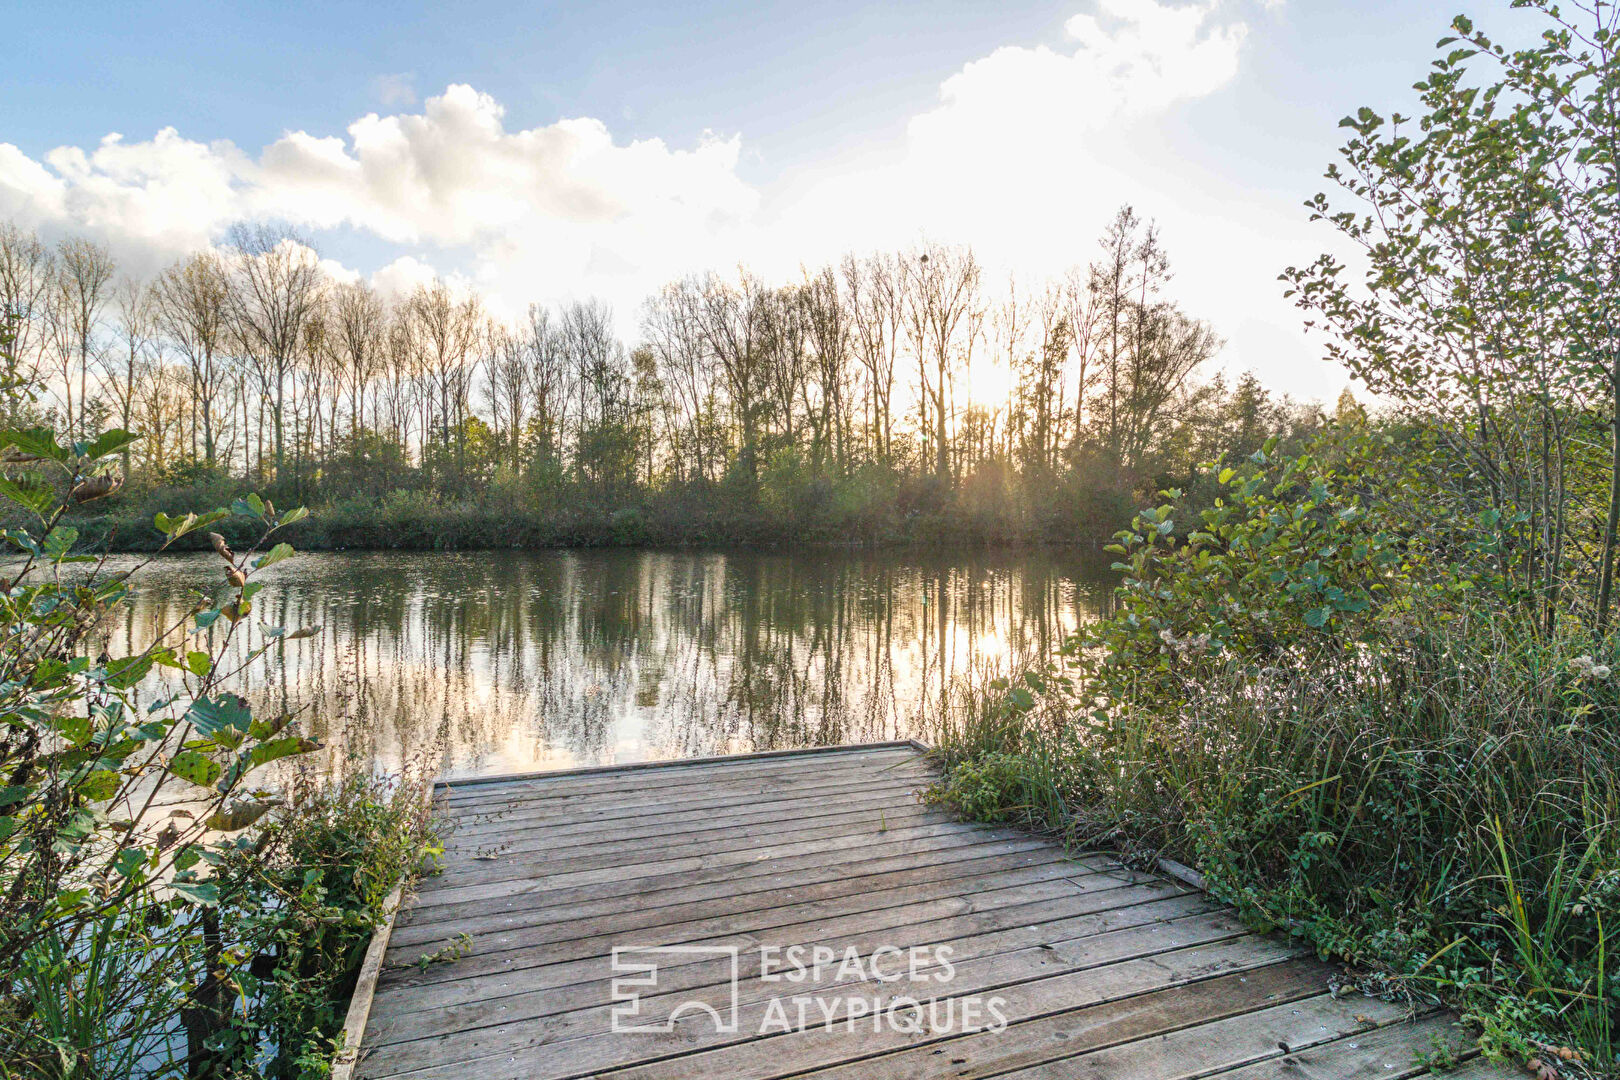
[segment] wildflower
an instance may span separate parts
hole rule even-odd
[[[1570,660],[1568,664],[1570,671],[1578,677],[1590,677],[1596,675],[1596,670],[1599,666],[1590,655],[1583,655]],[[1605,675],[1608,669],[1604,667]]]

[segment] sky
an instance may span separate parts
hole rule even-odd
[[[0,47],[0,214],[52,238],[74,232],[107,242],[130,274],[147,275],[247,219],[288,222],[309,238],[335,269],[401,291],[436,274],[477,288],[500,314],[587,296],[607,299],[632,335],[641,299],[678,275],[746,266],[781,282],[842,255],[933,242],[971,245],[995,278],[1031,283],[1094,259],[1098,233],[1122,203],[1157,222],[1175,265],[1174,295],[1227,340],[1219,364],[1298,397],[1330,400],[1346,384],[1283,295],[1278,273],[1339,244],[1302,209],[1343,140],[1337,121],[1357,108],[1406,109],[1453,15],[1466,13],[1504,42],[1530,41],[1537,24],[1503,0],[1078,0],[733,2],[593,3],[88,3],[30,1],[12,8]]]

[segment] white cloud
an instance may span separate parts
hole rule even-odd
[[[433,267],[415,257],[407,255],[397,258],[371,275],[369,283],[385,296],[395,298],[409,296],[418,286],[431,284],[437,276]]]
[[[643,288],[720,252],[716,241],[752,216],[758,196],[735,174],[741,141],[705,136],[690,148],[674,148],[658,138],[617,143],[603,122],[585,117],[509,132],[499,103],[467,86],[454,84],[415,113],[364,116],[349,126],[346,138],[290,131],[253,158],[227,142],[199,144],[167,128],[145,143],[108,135],[94,151],[61,147],[35,161],[10,144],[0,144],[0,214],[52,233],[84,232],[108,241],[133,270],[148,272],[170,258],[208,245],[237,219],[278,219],[315,230],[349,226],[398,245],[436,245],[475,265],[475,275],[512,307],[545,293],[588,291],[594,278]]]
[[[1160,119],[1179,106],[1222,90],[1237,74],[1249,28],[1214,0],[1185,6],[1149,0],[1099,0],[1093,13],[1076,14],[1066,22],[1064,45],[1004,46],[968,63],[940,84],[938,105],[911,118],[903,151],[895,161],[867,170],[840,169],[777,210],[785,229],[811,246],[827,235],[826,221],[847,221],[837,240],[875,246],[907,242],[921,233],[952,242],[971,242],[989,256],[1023,272],[1045,273],[1090,256],[1091,242],[1120,203],[1138,200],[1149,215],[1158,211],[1153,172],[1143,160],[1152,151]]]
[[[396,247],[398,256],[371,276],[384,289],[406,291],[438,270],[490,294],[495,310],[515,315],[529,300],[601,295],[616,305],[628,330],[638,300],[673,276],[746,261],[774,278],[854,250],[909,244],[922,236],[974,244],[987,261],[1027,278],[1091,259],[1096,235],[1117,206],[1128,201],[1163,223],[1190,304],[1240,339],[1254,325],[1252,352],[1273,350],[1282,327],[1298,325],[1275,297],[1280,239],[1298,218],[1217,178],[1200,177],[1171,140],[1168,116],[1220,95],[1238,76],[1251,29],[1233,5],[1275,11],[1285,0],[1096,0],[1066,21],[1061,42],[1000,47],[968,62],[940,84],[936,103],[909,119],[903,141],[852,165],[846,158],[824,174],[798,169],[767,202],[737,174],[742,138],[707,135],[682,148],[658,139],[617,142],[602,120],[581,117],[510,130],[501,103],[467,85],[453,85],[416,108],[362,116],[340,134],[290,131],[253,156],[226,142],[194,142],[167,128],[145,143],[110,135],[91,151],[62,147],[36,160],[0,143],[0,213],[51,232],[85,231],[108,240],[132,271],[145,272],[216,239],[236,219],[277,217],[311,230],[350,228]],[[411,75],[374,79],[372,90],[385,105],[415,102]]]
[[[852,246],[860,250],[908,245],[921,237],[973,246],[984,261],[1025,281],[1095,259],[1097,238],[1119,205],[1129,203],[1160,224],[1177,271],[1176,294],[1195,315],[1211,319],[1230,342],[1223,359],[1294,392],[1331,394],[1331,371],[1314,359],[1275,277],[1285,265],[1312,257],[1323,238],[1312,232],[1292,195],[1281,201],[1228,175],[1202,173],[1198,158],[1185,152],[1178,114],[1191,108],[1230,109],[1220,98],[1240,74],[1252,31],[1237,0],[1098,0],[1090,9],[1067,20],[1062,44],[1003,46],[967,63],[940,84],[938,103],[910,119],[903,148],[882,164],[800,180],[789,199],[766,205],[774,232],[757,259],[774,273],[788,274],[800,259],[813,264]],[[1247,11],[1279,7],[1282,0],[1248,2]],[[770,265],[771,252],[790,252],[793,259]]]
[[[1062,140],[1080,132],[1104,129],[1118,121],[1158,113],[1178,102],[1205,96],[1229,82],[1235,74],[1248,28],[1242,22],[1219,23],[1217,2],[1178,7],[1149,0],[1100,0],[1097,14],[1076,14],[1064,25],[1073,47],[1066,49],[1006,46],[970,63],[941,85],[941,106],[912,120],[911,137],[926,146],[970,138],[976,143],[1022,144],[1024,139]]]

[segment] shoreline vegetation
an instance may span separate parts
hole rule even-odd
[[[759,510],[702,516],[679,496],[620,508],[533,509],[488,503],[448,503],[427,493],[401,492],[376,502],[355,500],[313,509],[310,517],[288,532],[302,551],[415,551],[530,550],[615,547],[683,549],[728,548],[861,550],[914,549],[1083,548],[1097,553],[1129,515],[1113,500],[1074,523],[1035,519],[1034,513],[984,520],[963,519],[946,512],[870,515],[860,519],[806,520],[772,517]],[[157,493],[109,512],[68,518],[89,547],[116,553],[150,553],[164,542],[151,532],[149,507],[156,505],[195,507],[201,512],[221,501],[199,498],[195,492]],[[205,540],[191,536],[169,546],[171,551],[206,550]],[[229,540],[237,541],[237,527],[228,522],[220,527]]]
[[[154,515],[162,549],[191,534],[205,535],[219,560],[205,585],[225,585],[217,605],[201,599],[136,653],[111,655],[109,616],[127,603],[149,561],[112,573],[66,520],[68,509],[108,497],[122,484],[117,459],[138,438],[117,428],[65,443],[48,426],[0,430],[1,495],[33,524],[4,530],[4,542],[17,555],[0,590],[0,1075],[7,1080],[100,1080],[175,1076],[261,1080],[327,1076],[339,1049],[348,994],[390,892],[432,867],[439,849],[426,792],[434,778],[421,766],[393,778],[376,775],[372,762],[308,764],[321,745],[304,735],[296,715],[260,716],[228,686],[267,678],[283,642],[310,636],[314,628],[266,628],[267,643],[243,658],[227,659],[238,626],[252,618],[262,571],[294,556],[280,531],[305,517],[302,508],[281,514],[253,493],[209,514]],[[171,670],[180,688],[153,701],[137,688],[158,667]],[[11,378],[0,385],[14,416],[40,387]],[[238,552],[215,530],[229,520],[243,539]],[[9,360],[10,327],[0,326],[0,360]]]
[[[1329,176],[1339,189],[1308,204],[1361,253],[1361,274],[1330,257],[1284,274],[1292,296],[1327,339],[1328,352],[1401,411],[1401,439],[1386,420],[1336,424],[1295,448],[1273,443],[1218,467],[1216,496],[1165,489],[1110,546],[1123,579],[1112,616],[1084,628],[1061,652],[964,692],[936,738],[949,771],[929,797],[977,820],[1020,823],[1147,862],[1162,854],[1191,866],[1251,923],[1290,933],[1350,967],[1364,990],[1458,1007],[1489,1055],[1519,1061],[1537,1078],[1620,1076],[1620,651],[1614,586],[1620,506],[1620,337],[1613,316],[1620,181],[1620,18],[1612,5],[1530,3],[1547,31],[1536,48],[1506,49],[1461,16],[1419,90],[1420,116],[1385,118],[1366,108],[1343,121],[1350,136]]]

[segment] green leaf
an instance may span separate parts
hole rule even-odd
[[[114,863],[114,869],[121,875],[127,879],[133,879],[142,866],[147,862],[147,855],[145,850],[140,848],[126,847],[121,850]]]
[[[45,427],[7,431],[0,434],[0,446],[15,447],[20,453],[65,463],[70,457],[69,451],[56,443],[53,429]]]
[[[83,456],[87,457],[94,461],[99,460],[120,452],[139,439],[141,436],[119,429],[113,429],[102,433],[85,448]]]
[[[38,473],[30,471],[21,474],[15,478],[0,477],[0,495],[29,509],[43,517],[55,503],[56,495],[54,488]]]
[[[219,895],[217,884],[211,881],[197,882],[185,882],[176,880],[169,884],[175,893],[205,907],[212,907],[218,905]]]
[[[154,525],[160,531],[174,539],[196,530],[215,523],[229,516],[227,511],[220,509],[202,514],[188,513],[180,518],[172,518],[161,511],[154,516]]]
[[[264,569],[293,555],[295,551],[289,543],[277,543],[266,553],[255,560],[254,565],[256,569]]]
[[[313,752],[319,748],[319,744],[315,740],[295,737],[284,737],[264,742],[253,748],[249,756],[250,768],[255,768],[286,757]]]
[[[270,801],[253,801],[233,804],[210,816],[205,822],[207,828],[222,832],[230,832],[239,831],[255,823],[277,804]]]
[[[202,735],[211,736],[227,728],[243,733],[247,732],[252,719],[251,710],[241,698],[233,694],[225,693],[215,698],[204,697],[195,700],[184,717]]]
[[[1325,625],[1332,613],[1332,609],[1329,605],[1307,610],[1304,620],[1309,627],[1320,628]]]
[[[92,734],[92,726],[89,717],[78,715],[67,715],[56,718],[51,725],[74,747],[82,747],[88,743]]]
[[[99,802],[112,798],[119,786],[119,774],[113,771],[104,769],[93,771],[79,786],[78,790],[86,798],[92,801]]]
[[[213,663],[210,654],[200,651],[188,651],[185,660],[187,669],[198,678],[207,676],[212,669]]]
[[[151,669],[155,659],[149,655],[139,655],[109,660],[103,667],[107,673],[106,684],[116,689],[128,689],[139,683]]]
[[[186,750],[175,755],[169,762],[169,771],[180,778],[202,787],[210,787],[222,772],[221,766],[210,758],[196,751]]]
[[[288,526],[304,519],[309,515],[308,509],[304,507],[298,507],[283,515],[279,522],[279,526]]]
[[[232,503],[231,513],[240,516],[257,518],[262,520],[264,516],[264,505],[262,499],[256,494],[250,494]]]
[[[52,562],[60,562],[67,555],[78,538],[79,534],[76,529],[65,526],[60,526],[51,530],[45,539],[42,549],[42,554]]]

